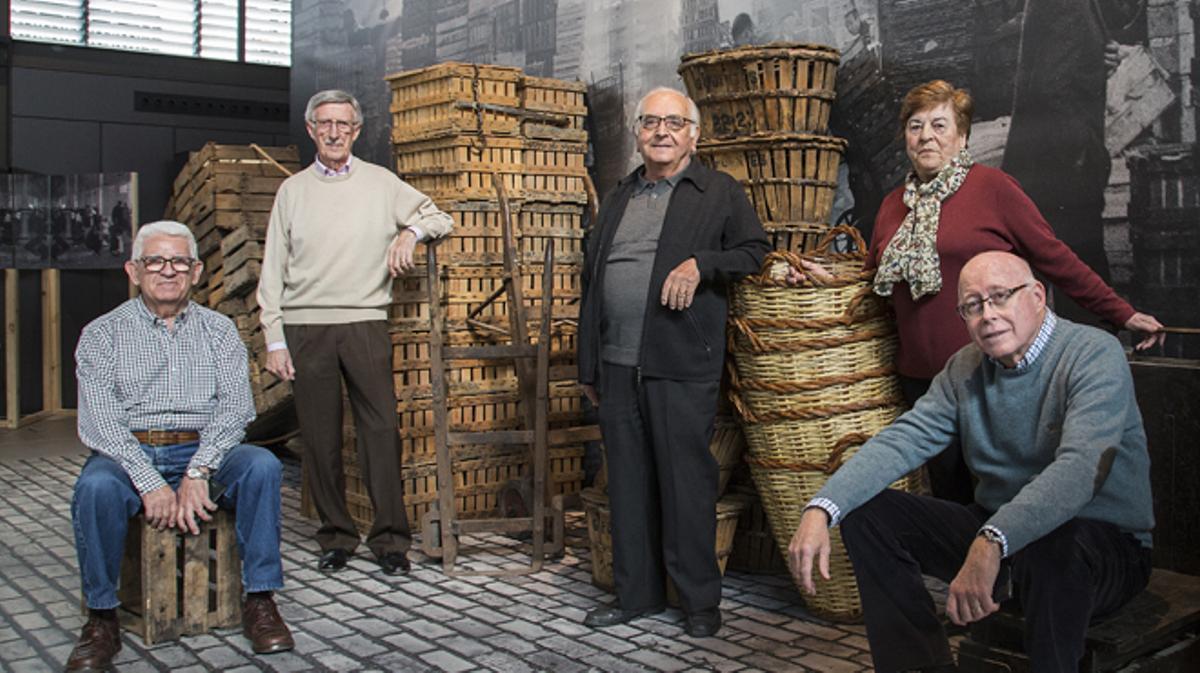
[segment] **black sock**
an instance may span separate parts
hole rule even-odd
[[[247,599],[252,597],[259,598],[265,598],[270,599],[273,595],[273,591],[262,591],[260,592],[247,592]]]
[[[117,619],[116,608],[112,609],[89,609],[90,616],[110,621],[116,621]]]

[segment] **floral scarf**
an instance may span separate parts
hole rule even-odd
[[[910,209],[901,225],[883,252],[874,282],[874,292],[881,296],[891,296],[895,282],[907,281],[913,300],[939,292],[943,283],[936,243],[942,202],[957,191],[964,181],[974,161],[965,147],[927,183],[920,183],[915,172],[909,172],[902,202]]]

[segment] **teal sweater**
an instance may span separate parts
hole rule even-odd
[[[1149,548],[1154,524],[1146,438],[1136,401],[1129,367],[1119,342],[1106,332],[1060,319],[1041,355],[1024,371],[1005,369],[982,354],[973,343],[954,354],[913,409],[867,442],[827,483],[815,497],[831,500],[845,514],[863,504],[898,478],[921,465],[959,439],[967,465],[978,480],[974,500],[992,514],[986,523],[1006,534],[1010,556],[1074,517],[1111,522]]]

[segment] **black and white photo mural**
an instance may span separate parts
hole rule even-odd
[[[293,137],[304,140],[302,114],[307,97],[321,88],[346,88],[363,101],[367,123],[355,149],[360,156],[385,165],[389,163],[387,74],[450,60],[519,66],[532,75],[581,80],[588,85],[590,168],[601,194],[636,163],[629,123],[639,95],[656,85],[683,87],[676,70],[683,54],[738,45],[785,41],[826,44],[842,51],[832,133],[849,140],[839,213],[869,233],[878,204],[909,169],[896,120],[901,96],[914,84],[941,77],[971,92],[976,104],[969,147],[977,161],[1002,168],[1020,182],[1064,241],[1140,309],[1173,326],[1200,326],[1200,173],[1195,151],[1197,126],[1192,60],[1196,59],[1194,0],[591,0],[294,0],[292,88]],[[1170,337],[1166,352],[1200,357],[1200,345]],[[1086,315],[1059,300],[1058,309],[1073,318]]]
[[[136,215],[136,173],[106,173],[97,174],[54,175],[16,174],[0,176],[0,267],[30,269],[46,268],[69,269],[96,269],[119,268],[128,260]]]

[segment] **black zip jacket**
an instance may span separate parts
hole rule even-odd
[[[641,376],[691,381],[719,381],[724,361],[729,288],[732,282],[744,275],[758,272],[770,245],[761,224],[740,183],[727,174],[709,169],[693,157],[673,189],[654,259],[640,349],[639,366]],[[621,180],[604,200],[596,222],[588,233],[581,283],[582,297],[578,342],[579,381],[585,384],[596,384],[599,376],[604,274],[614,236],[636,184],[641,167]],[[694,256],[702,277],[690,308],[676,312],[661,304],[660,295],[667,276],[676,266]]]

